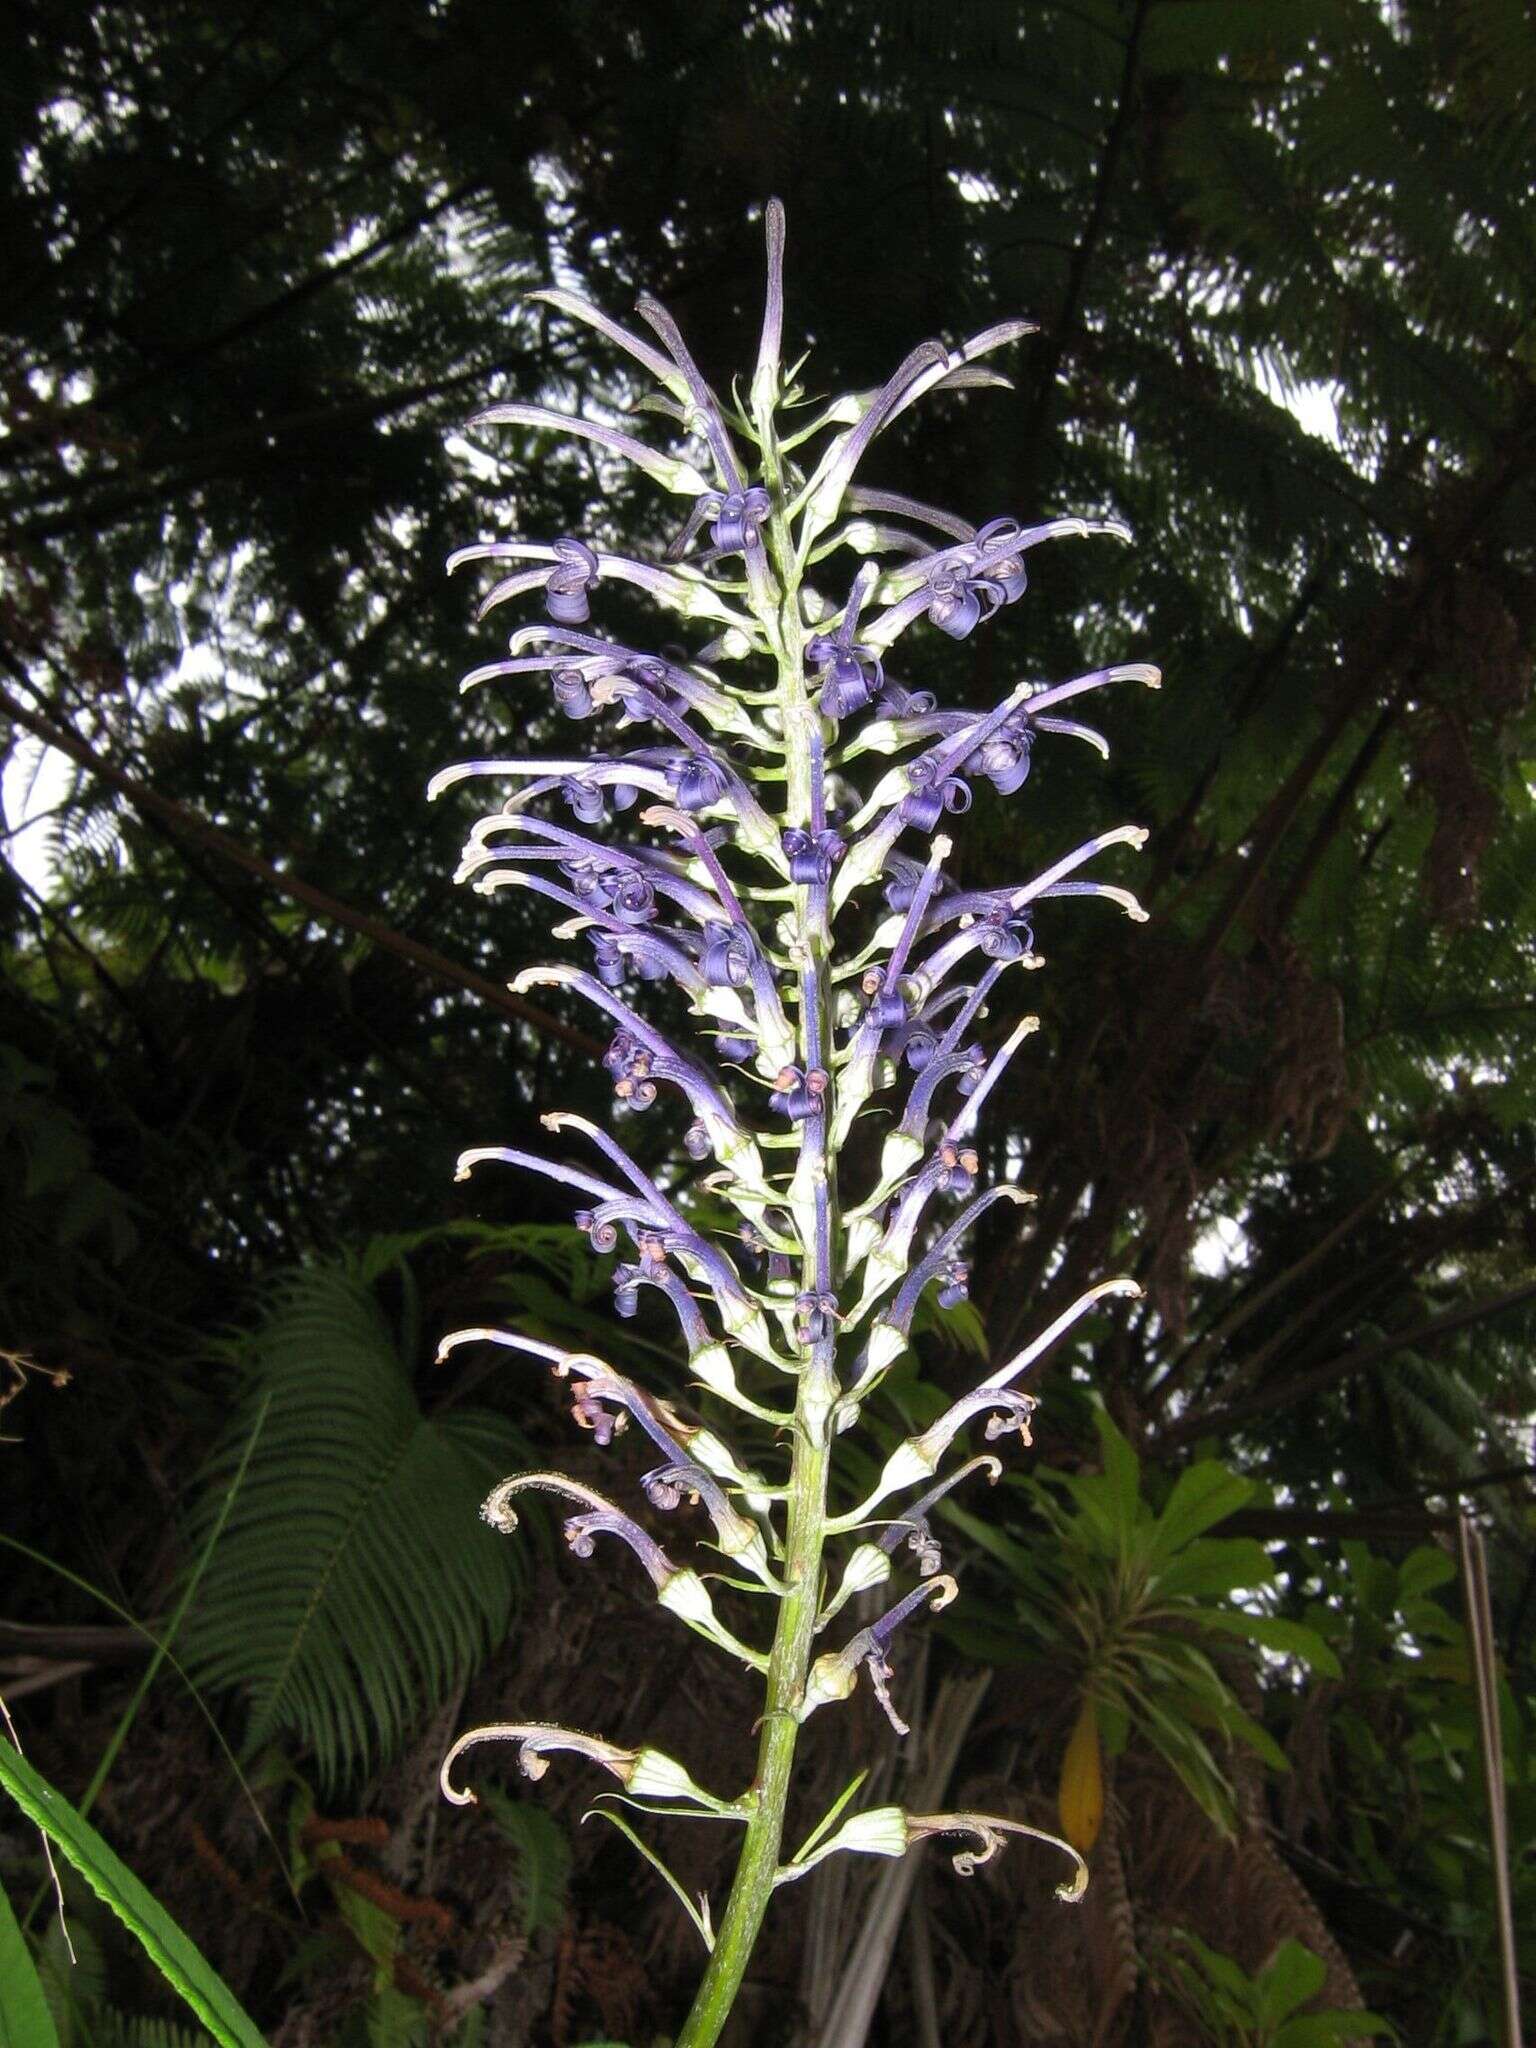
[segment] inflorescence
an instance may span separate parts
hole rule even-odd
[[[1100,854],[1145,840],[1131,825],[1098,834],[1009,889],[959,890],[946,875],[954,831],[980,783],[1015,796],[1042,741],[1066,736],[1108,753],[1102,735],[1073,717],[1080,699],[1118,681],[1158,685],[1157,669],[1129,662],[1054,684],[1022,680],[988,713],[944,708],[892,672],[923,623],[958,641],[1025,594],[1029,551],[1058,536],[1129,535],[1114,521],[970,522],[855,479],[872,441],[930,391],[1007,383],[984,360],[1031,329],[1008,320],[954,349],[927,341],[880,387],[809,408],[796,366],[781,365],[783,217],[767,207],[768,299],[751,390],[724,401],[705,382],[671,316],[642,296],[643,339],[564,290],[534,295],[607,338],[660,388],[647,399],[697,459],[664,453],[616,427],[529,404],[496,404],[476,420],[579,437],[687,502],[686,518],[661,562],[636,559],[586,540],[495,541],[462,548],[449,563],[494,566],[481,618],[517,599],[542,599],[545,617],[512,632],[508,657],[473,669],[461,687],[542,676],[566,719],[613,733],[558,758],[479,758],[443,770],[430,796],[468,779],[512,788],[470,831],[458,875],[483,893],[530,889],[560,908],[557,936],[584,944],[585,962],[532,969],[511,986],[569,988],[612,1026],[605,1064],[621,1111],[675,1113],[685,1170],[653,1177],[609,1134],[577,1115],[545,1116],[546,1128],[585,1147],[583,1166],[496,1146],[465,1153],[459,1174],[498,1160],[568,1188],[594,1251],[615,1252],[615,1308],[630,1317],[647,1287],[671,1305],[710,1425],[586,1353],[503,1329],[458,1330],[442,1346],[489,1342],[542,1362],[570,1386],[573,1419],[601,1445],[638,1429],[659,1458],[640,1483],[653,1510],[703,1515],[730,1573],[774,1602],[772,1641],[746,1641],[721,1622],[706,1581],[604,1494],[552,1471],[510,1477],[486,1501],[486,1520],[511,1531],[514,1497],[539,1490],[563,1501],[567,1541],[585,1559],[605,1537],[626,1545],[673,1616],[766,1679],[763,1745],[755,1783],[733,1800],[704,1791],[674,1759],[548,1724],[496,1724],[462,1736],[442,1766],[444,1792],[463,1804],[453,1767],[471,1745],[507,1738],[531,1777],[566,1750],[615,1776],[631,1804],[744,1822],[748,1840],[719,1940],[705,1905],[695,1919],[708,1945],[750,1945],[769,1892],[838,1850],[893,1856],[931,1834],[962,1834],[962,1874],[1028,1827],[1007,1817],[870,1809],[815,1832],[812,1852],[779,1860],[788,1767],[798,1725],[867,1678],[899,1734],[890,1662],[899,1629],[956,1598],[932,1516],[950,1490],[1001,1460],[954,1449],[975,1423],[989,1443],[1030,1438],[1029,1372],[1105,1296],[1138,1293],[1131,1279],[1106,1279],[890,1456],[863,1500],[832,1512],[831,1451],[907,1349],[924,1292],[950,1308],[967,1297],[967,1234],[993,1204],[1029,1200],[1014,1184],[984,1185],[973,1133],[1036,1018],[988,1034],[1003,979],[1040,966],[1033,921],[1060,897],[1101,897],[1142,918],[1134,895],[1087,872]],[[711,636],[691,659],[627,647],[593,630],[603,585],[626,584]],[[682,992],[705,1035],[675,1042],[647,1019],[639,991],[668,980]],[[835,1648],[822,1643],[845,1604],[904,1573],[915,1583]],[[756,1470],[717,1420],[733,1410],[752,1438],[787,1448],[787,1476]],[[860,1186],[843,1154],[856,1119],[878,1110],[884,1142]],[[731,1242],[700,1221],[693,1189],[735,1212]],[[1074,1862],[1061,1895],[1079,1897],[1088,1873],[1075,1849],[1046,1835]]]

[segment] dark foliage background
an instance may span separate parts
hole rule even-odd
[[[1459,1606],[1432,1553],[1465,1503],[1489,1542],[1514,1844],[1533,1840],[1532,1334],[1536,1329],[1536,814],[1533,810],[1536,30],[1519,0],[1069,0],[496,5],[494,0],[188,0],[112,5],[12,7],[1,29],[0,710],[11,865],[0,864],[0,1383],[6,1539],[0,1679],[30,1753],[73,1798],[87,1787],[179,1589],[211,1558],[177,1645],[251,1782],[248,1799],[186,1687],[162,1670],[101,1787],[96,1817],[284,2044],[474,2032],[493,2043],[647,2040],[676,2017],[693,1966],[667,1898],[576,1822],[580,1789],[463,1820],[438,1813],[431,1773],[449,1727],[509,1701],[739,1767],[751,1706],[606,1582],[526,1546],[515,1563],[472,1520],[484,1473],[568,1427],[542,1387],[429,1365],[441,1329],[511,1311],[549,1330],[584,1330],[605,1296],[558,1207],[449,1178],[462,1145],[523,1140],[541,1107],[605,1107],[584,1020],[504,993],[547,942],[525,910],[450,890],[460,819],[422,803],[425,776],[503,714],[452,694],[485,645],[440,560],[483,528],[661,536],[654,503],[531,444],[494,472],[455,427],[487,395],[613,393],[617,369],[521,294],[559,280],[623,314],[641,282],[669,304],[714,379],[751,359],[764,195],[788,206],[792,329],[814,338],[813,383],[875,384],[914,339],[1031,312],[1015,389],[914,413],[874,479],[968,514],[1119,513],[1138,548],[1060,547],[989,639],[923,657],[952,700],[990,703],[1013,675],[1157,658],[1163,695],[1115,703],[1110,772],[1054,755],[964,842],[975,885],[1127,816],[1150,825],[1144,931],[1085,914],[1042,923],[1044,1050],[1018,1065],[994,1145],[1041,1198],[1025,1234],[1002,1222],[975,1261],[986,1338],[1004,1350],[1105,1269],[1130,1263],[1148,1300],[1077,1357],[1140,1456],[1149,1504],[1201,1455],[1260,1483],[1217,1535],[1263,1541],[1261,1601],[1330,1635],[1339,1677],[1233,1659],[1222,1670],[1285,1756],[1221,1762],[1232,1796],[1224,1835],[1134,1708],[1111,1774],[1091,1905],[1066,1928],[1021,1866],[959,1888],[924,1878],[890,1968],[886,2024],[957,2043],[1239,2040],[1214,2003],[1180,2003],[1169,1944],[1187,1927],[1257,1974],[1289,1935],[1325,1957],[1330,2000],[1384,2010],[1414,2043],[1499,2039],[1490,1855]],[[1030,1635],[1041,1592],[978,1549],[970,1626],[934,1641],[927,1711],[943,1727],[958,1646],[996,1669],[955,1771],[1049,1810],[1098,1638]],[[846,2040],[824,2017],[845,1966],[787,1901],[736,2038]],[[118,2039],[160,2008],[104,1927],[96,1973],[60,1996],[72,2040]],[[1069,1472],[1100,1462],[1081,1375],[1064,1359],[1047,1385],[1039,1458]],[[0,1877],[25,1906],[37,1854],[0,1816]],[[846,1754],[812,1749],[806,1810],[847,1776]],[[250,1488],[209,1538],[266,1396]],[[1023,1541],[1050,1541],[1020,1492],[997,1511]],[[436,1534],[463,1508],[463,1570],[442,1571]],[[1529,1933],[1536,1880],[1517,1856],[1516,1905]],[[675,1846],[699,1884],[714,1842]],[[932,1375],[964,1369],[935,1331]]]

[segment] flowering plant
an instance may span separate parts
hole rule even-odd
[[[475,1744],[508,1739],[531,1778],[563,1751],[614,1776],[633,1807],[739,1823],[743,1845],[721,1921],[687,1901],[710,1958],[678,2048],[717,2040],[773,1891],[840,1851],[896,1857],[931,1835],[958,1836],[961,1875],[1022,1833],[1051,1843],[1073,1862],[1059,1896],[1080,1897],[1088,1870],[1071,1845],[1006,1815],[833,1809],[794,1856],[782,1844],[791,1765],[803,1723],[867,1678],[899,1735],[906,1732],[888,1689],[897,1630],[957,1597],[931,1518],[951,1488],[1002,1463],[989,1452],[944,1465],[960,1433],[980,1420],[986,1440],[1031,1439],[1027,1374],[1102,1298],[1139,1292],[1129,1278],[1105,1279],[889,1456],[866,1497],[840,1506],[833,1451],[907,1347],[925,1289],[950,1308],[967,1295],[966,1235],[993,1204],[1029,1199],[1010,1182],[978,1189],[977,1120],[1037,1019],[1022,1016],[990,1051],[983,1026],[1004,975],[1040,966],[1031,923],[1040,905],[1065,897],[1101,896],[1142,918],[1132,894],[1084,872],[1099,853],[1146,837],[1131,825],[1097,835],[1012,888],[965,891],[947,877],[948,823],[968,810],[977,781],[1014,795],[1043,735],[1107,744],[1065,710],[1117,680],[1157,685],[1157,669],[1133,662],[1053,684],[1022,680],[988,713],[944,708],[888,671],[896,643],[924,621],[957,640],[1025,593],[1027,553],[1044,540],[1125,530],[1076,518],[982,525],[855,480],[871,442],[930,390],[1006,383],[983,360],[1031,330],[1023,320],[997,324],[954,350],[925,341],[879,390],[845,395],[808,415],[798,369],[781,362],[783,213],[768,204],[766,312],[750,391],[725,402],[707,385],[671,316],[646,296],[638,304],[653,343],[560,289],[536,295],[618,346],[660,386],[649,400],[699,457],[667,454],[609,425],[521,403],[495,405],[478,418],[583,437],[690,502],[681,531],[659,564],[572,539],[469,545],[450,562],[500,565],[479,613],[540,593],[547,617],[512,633],[509,658],[475,668],[462,684],[543,674],[570,720],[608,717],[633,742],[561,758],[479,758],[438,773],[431,797],[469,777],[513,784],[513,794],[472,828],[458,874],[482,892],[529,888],[562,908],[558,936],[585,940],[592,964],[537,967],[512,984],[571,988],[612,1022],[606,1065],[624,1110],[684,1104],[683,1149],[740,1222],[731,1251],[700,1225],[685,1175],[647,1174],[611,1135],[574,1114],[542,1119],[596,1155],[583,1168],[498,1146],[465,1153],[458,1170],[500,1160],[568,1187],[595,1250],[627,1249],[613,1275],[620,1316],[653,1287],[672,1307],[711,1422],[699,1422],[597,1358],[505,1329],[457,1330],[442,1346],[490,1342],[542,1361],[571,1385],[573,1418],[603,1446],[634,1425],[660,1453],[641,1483],[653,1509],[702,1511],[735,1582],[760,1592],[773,1620],[760,1642],[727,1626],[704,1579],[605,1494],[551,1470],[507,1478],[484,1504],[491,1525],[511,1532],[520,1496],[541,1490],[567,1505],[566,1539],[583,1559],[607,1536],[629,1547],[672,1616],[763,1677],[765,1696],[755,1779],[733,1798],[706,1790],[672,1757],[557,1726],[508,1721],[465,1733],[442,1765],[443,1792],[468,1803],[458,1764]],[[616,580],[715,634],[689,661],[641,652],[591,631],[592,598]],[[682,991],[713,1045],[672,1043],[630,999],[637,984],[669,980]],[[906,1569],[916,1581],[875,1618],[823,1647],[842,1609]],[[760,1472],[729,1439],[732,1412],[785,1446],[787,1473]],[[879,1161],[857,1183],[849,1133],[869,1113],[884,1118]],[[625,813],[647,831],[620,839],[599,829]],[[870,759],[888,764],[866,789],[856,778]]]

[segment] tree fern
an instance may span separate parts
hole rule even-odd
[[[249,1703],[248,1744],[288,1731],[311,1747],[327,1786],[369,1767],[396,1749],[416,1716],[447,1697],[506,1632],[516,1588],[515,1550],[479,1528],[475,1513],[489,1483],[520,1456],[521,1439],[508,1422],[487,1409],[465,1405],[438,1416],[424,1415],[412,1388],[410,1369],[376,1299],[352,1266],[311,1269],[282,1279],[272,1291],[265,1319],[247,1347],[247,1383],[228,1432],[212,1459],[190,1518],[189,1547],[194,1554],[221,1502],[260,1400],[271,1400],[266,1422],[189,1623],[185,1657],[204,1684],[243,1691]]]

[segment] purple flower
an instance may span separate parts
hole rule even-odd
[[[705,926],[699,959],[700,971],[710,986],[739,988],[746,984],[750,975],[753,951],[749,936],[738,926],[710,922]]]
[[[884,670],[878,658],[863,644],[843,645],[839,640],[818,634],[807,645],[807,659],[817,674],[821,691],[819,703],[823,715],[841,721],[866,707],[884,687]]]
[[[707,809],[719,802],[726,790],[726,774],[717,762],[704,755],[685,755],[678,757],[674,769],[674,787],[678,804],[686,811],[697,812]]]
[[[583,823],[592,824],[600,822],[605,814],[605,803],[602,789],[572,774],[559,780],[559,790],[572,814]]]
[[[990,779],[1000,794],[1011,795],[1020,788],[1030,773],[1033,732],[1026,713],[1020,711],[989,737],[966,764],[969,769]]]
[[[557,561],[545,584],[546,609],[550,618],[563,625],[581,625],[590,617],[589,591],[598,578],[599,569],[596,555],[582,543],[568,537],[553,543]]]
[[[834,866],[841,860],[846,849],[840,834],[830,829],[813,832],[793,828],[782,833],[782,846],[788,861],[791,881],[798,885],[812,887],[827,883]]]
[[[823,1070],[816,1068],[804,1073],[797,1067],[789,1066],[779,1071],[774,1089],[768,1098],[771,1107],[794,1122],[802,1122],[822,1114],[831,1077]]]
[[[795,1301],[797,1342],[807,1347],[820,1343],[835,1333],[839,1318],[839,1304],[835,1294],[807,1291],[798,1294]]]
[[[1026,915],[1013,912],[1006,903],[992,903],[978,920],[976,944],[986,957],[993,960],[1015,959],[1033,951],[1034,943],[1033,929]]]
[[[936,1611],[948,1605],[959,1594],[955,1579],[941,1575],[927,1578],[875,1622],[852,1637],[842,1651],[820,1656],[811,1668],[798,1718],[804,1719],[826,1702],[850,1696],[861,1667],[866,1670],[882,1707],[898,1736],[911,1732],[896,1710],[888,1687],[893,1674],[888,1654],[890,1641],[897,1629],[926,1603]]]
[[[922,885],[926,870],[924,865],[903,855],[892,854],[887,863],[883,891],[886,902],[893,912],[902,913],[910,908]],[[941,874],[933,884],[933,895],[941,895],[952,886]]]
[[[925,715],[933,710],[937,701],[933,693],[924,691],[910,692],[900,684],[888,678],[885,683],[877,707],[883,717],[895,719]]]
[[[908,771],[910,793],[902,799],[899,808],[900,822],[931,834],[945,813],[959,815],[969,810],[972,800],[969,785],[957,775],[945,775],[929,756],[913,763]]]
[[[899,1519],[893,1521],[877,1540],[877,1547],[888,1554],[894,1553],[904,1539],[915,1555],[920,1574],[926,1579],[942,1567],[942,1552],[932,1534],[928,1519],[930,1511],[970,1474],[979,1469],[986,1469],[990,1483],[995,1484],[1003,1471],[1002,1461],[992,1454],[981,1454],[969,1460],[931,1487],[907,1508]]]
[[[958,558],[948,558],[930,572],[927,616],[932,623],[952,638],[966,638],[984,616],[983,599],[990,589],[986,583],[974,580],[967,575],[965,563]],[[1002,601],[1000,595],[986,606],[989,611]]]
[[[565,714],[575,719],[584,719],[593,715],[595,708],[591,692],[590,677],[581,669],[574,666],[563,666],[552,671],[553,692],[557,703]]]
[[[771,505],[767,490],[755,486],[745,491],[733,491],[723,496],[713,496],[705,501],[711,526],[711,538],[716,549],[724,553],[740,552],[758,543],[760,524],[769,516]]]
[[[957,1259],[951,1261],[941,1269],[940,1277],[943,1283],[939,1290],[937,1298],[940,1306],[946,1309],[956,1308],[969,1298],[969,1266],[963,1261]]]
[[[910,1006],[897,978],[892,976],[888,969],[875,968],[867,971],[861,979],[861,989],[868,1000],[865,1018],[880,1032],[896,1029],[907,1021]]]
[[[598,977],[605,987],[617,990],[627,978],[627,965],[625,957],[610,934],[595,929],[590,935],[594,956],[594,963]]]
[[[482,1507],[482,1517],[493,1527],[506,1534],[517,1528],[518,1517],[510,1504],[515,1493],[530,1489],[551,1492],[581,1505],[584,1511],[565,1520],[565,1537],[575,1555],[584,1559],[593,1555],[598,1533],[611,1533],[627,1544],[659,1589],[677,1572],[663,1550],[635,1521],[597,1491],[556,1472],[528,1472],[502,1482],[492,1492]]]

